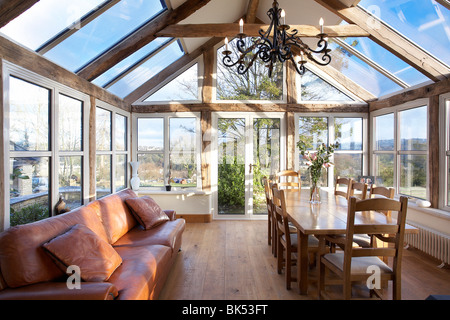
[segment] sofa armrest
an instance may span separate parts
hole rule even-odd
[[[176,220],[176,211],[174,210],[163,210],[169,218],[171,222],[172,221]]]
[[[106,282],[81,282],[81,289],[68,289],[65,282],[45,282],[17,288],[8,288],[0,291],[0,300],[114,300],[118,295],[118,290],[113,284]]]

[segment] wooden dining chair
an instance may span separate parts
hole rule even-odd
[[[276,174],[278,187],[280,190],[284,190],[287,192],[295,192],[300,191],[301,187],[301,182],[300,173],[296,171],[290,170],[285,170],[281,171]]]
[[[349,197],[354,196],[362,200],[366,199],[367,197],[368,184],[367,183],[357,182],[353,180],[352,179],[349,190]],[[355,191],[358,191],[358,193],[355,193]]]
[[[380,186],[378,187],[372,185],[369,196],[369,198],[380,198],[393,199],[395,195],[395,188],[388,188]],[[377,241],[375,235],[360,234],[354,236],[354,242],[362,247],[369,248],[377,246]],[[389,217],[391,216],[391,211],[382,210],[378,211],[382,213]],[[387,259],[384,260],[387,261]]]
[[[267,231],[268,237],[268,245],[272,245],[273,239],[273,234],[272,230],[273,228],[273,213],[272,206],[273,208],[272,199],[272,191],[269,185],[273,182],[269,179],[266,178],[268,177],[263,177],[263,180],[265,192],[267,210],[268,216],[267,221],[268,219],[268,227]]]
[[[351,185],[353,180],[350,178],[343,178],[339,177],[336,179],[335,188],[335,195],[337,195],[345,197],[347,200],[349,197],[349,196]],[[342,185],[345,186],[345,189],[343,190],[340,189]]]
[[[292,259],[292,254],[297,253],[298,255],[298,244],[297,233],[292,232],[292,230],[289,224],[286,208],[285,195],[286,190],[282,190],[278,189],[277,185],[274,185],[272,190],[273,200],[273,209],[275,216],[274,222],[277,228],[277,270],[280,275],[283,269],[283,264],[285,269],[286,287],[287,291],[291,289],[291,282],[298,280],[292,277],[292,266],[296,259]],[[318,239],[312,236],[308,236],[308,253],[317,254],[318,250]]]
[[[344,240],[345,243],[343,252],[327,253],[320,257],[319,270],[319,282],[318,289],[319,297],[325,297],[325,270],[330,270],[342,279],[343,293],[344,299],[350,299],[352,296],[352,283],[362,281],[376,287],[369,287],[371,295],[374,293],[380,296],[379,289],[384,281],[392,281],[392,296],[394,300],[401,300],[401,266],[407,209],[407,198],[402,196],[399,201],[391,199],[376,198],[372,199],[358,200],[354,197],[349,197],[346,234]],[[355,217],[357,212],[373,211],[385,210],[398,212],[397,220],[395,224],[360,224],[355,223]],[[354,234],[376,234],[379,239],[385,242],[393,244],[393,246],[385,248],[362,248],[352,246]],[[393,262],[392,267],[389,266],[378,257],[393,257]],[[327,241],[333,241],[335,238],[325,236]],[[388,234],[387,238],[380,234]],[[341,237],[338,241],[342,241]]]

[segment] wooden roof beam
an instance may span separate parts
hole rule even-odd
[[[186,24],[170,25],[155,34],[159,37],[177,37],[184,38],[207,37],[225,37],[234,38],[239,32],[239,23],[227,23],[223,24]],[[367,37],[371,34],[356,25],[351,24],[348,25],[324,26],[324,32],[330,37]],[[298,36],[303,37],[316,37],[321,32],[317,26],[303,25],[291,25],[291,30],[296,29],[299,31]],[[267,30],[270,25],[255,23],[248,24],[246,23],[244,27],[244,33],[248,36],[253,37],[259,36],[259,29]]]
[[[0,28],[4,26],[30,8],[40,0],[0,0]]]
[[[155,34],[170,25],[175,24],[185,19],[198,10],[207,4],[212,0],[188,0],[174,10],[168,10],[148,23],[99,57],[78,72],[79,76],[89,81],[91,81],[119,62],[146,45],[156,38]]]
[[[362,8],[356,6],[350,7],[338,0],[314,0],[349,23],[357,25],[370,34],[370,39],[386,49],[428,77],[435,82],[450,76],[450,70],[443,64],[429,54],[418,47],[413,43],[381,22],[377,24],[376,28],[373,27],[374,18]]]

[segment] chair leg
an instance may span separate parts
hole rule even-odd
[[[271,219],[272,221],[270,214],[268,217],[268,245],[270,246],[272,242],[272,223]]]
[[[278,274],[280,274],[282,273],[283,257],[283,247],[278,237],[277,244],[277,268]]]
[[[325,288],[325,265],[321,262],[321,258],[319,256],[318,261],[319,266],[318,271],[318,299],[320,300],[322,296],[322,292]]]
[[[285,270],[286,285],[286,289],[289,290],[291,289],[291,285],[292,279],[291,275],[292,265],[292,261],[291,252],[287,250],[286,251]]]

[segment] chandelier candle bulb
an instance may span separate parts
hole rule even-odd
[[[285,17],[285,12],[286,11],[282,10],[281,11],[282,24],[285,25],[286,24]]]
[[[323,18],[320,18],[319,25],[320,23],[320,33],[323,34],[324,33],[323,30],[324,21]]]
[[[240,32],[242,35],[243,31],[243,28],[244,24],[243,19],[240,19],[239,25],[240,27]]]
[[[225,43],[225,50],[228,51],[228,38],[226,37],[224,41]]]

